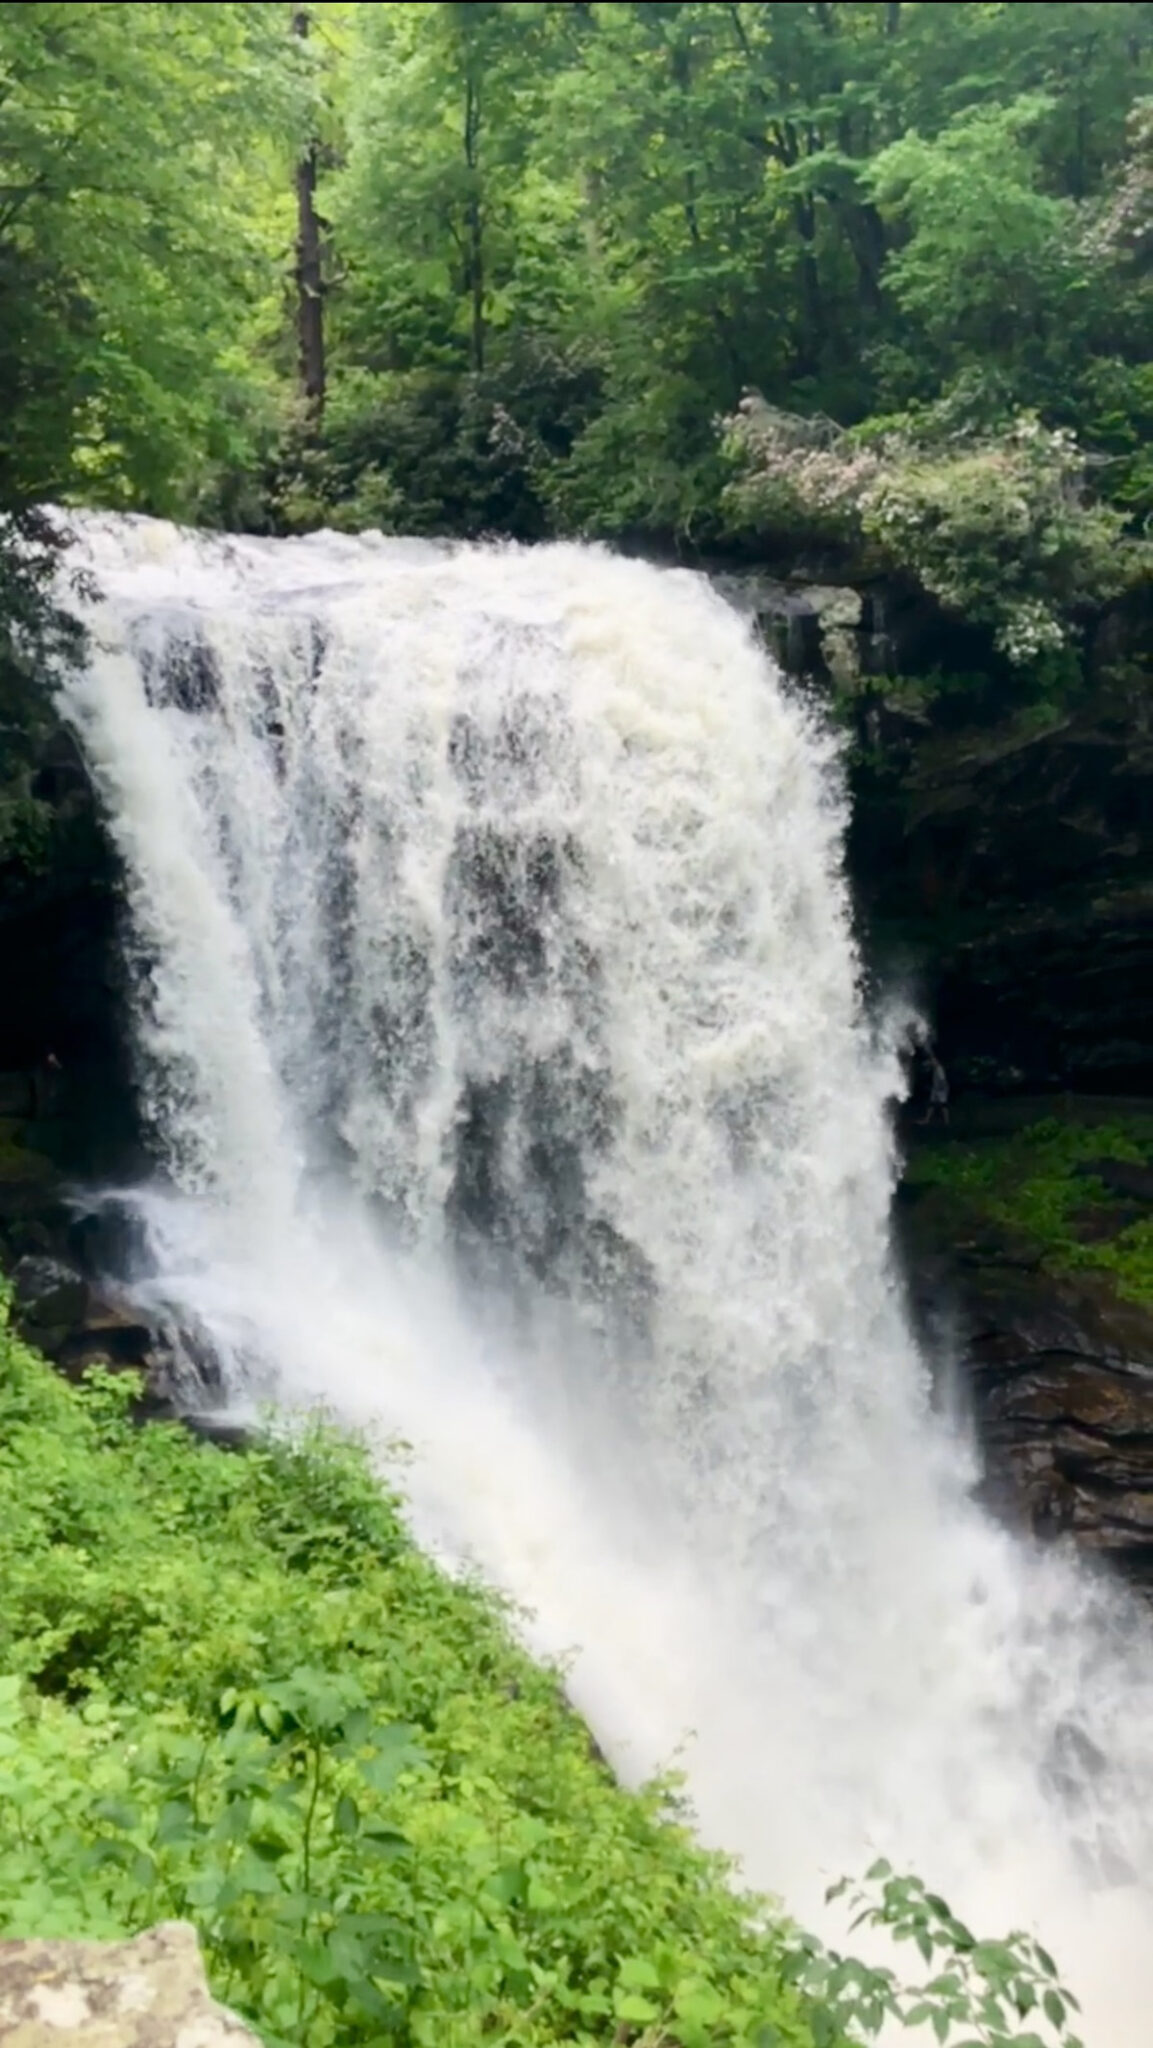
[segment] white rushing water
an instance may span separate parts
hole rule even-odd
[[[637,1777],[681,1754],[702,1829],[801,1914],[816,1915],[824,1883],[880,1851],[919,1871],[992,1934],[1021,1923],[1041,1930],[1090,2009],[1089,2048],[1136,2048],[1151,1990],[1145,1935],[1153,1861],[1150,1662],[1142,1620],[1064,1559],[1022,1551],[970,1504],[970,1452],[936,1417],[886,1252],[893,1160],[885,1102],[900,1088],[895,1039],[865,1018],[840,866],[842,802],[831,745],[708,583],[578,547],[463,549],[325,534],[283,543],[202,538],[147,520],[85,518],[76,551],[98,578],[91,664],[65,694],[105,798],[130,885],[143,1092],[169,1174],[148,1201],[157,1297],[210,1332],[244,1393],[327,1403],[412,1444],[408,1483],[422,1538],[481,1569],[534,1611],[533,1641],[574,1657],[572,1692],[622,1771]]]

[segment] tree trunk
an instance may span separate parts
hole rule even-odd
[[[315,200],[318,172],[318,147],[315,140],[308,145],[298,163],[296,173],[297,213],[296,270],[299,383],[307,414],[317,428],[321,424],[325,400],[326,380],[324,325],[324,288],[321,231]],[[293,15],[293,33],[303,38],[309,33],[309,13],[302,7]]]
[[[816,218],[815,203],[811,192],[797,196],[793,203],[793,215],[800,244],[799,271],[801,306],[801,324],[794,360],[794,374],[800,376],[814,375],[819,366],[824,325],[821,281],[816,256]]]
[[[478,373],[484,369],[485,333],[484,306],[485,293],[483,213],[480,180],[480,148],[481,104],[478,84],[470,76],[466,82],[465,133],[464,137],[466,161],[470,175],[468,210],[468,278],[471,302],[471,357],[473,370]]]

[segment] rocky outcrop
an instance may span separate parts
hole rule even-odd
[[[258,2048],[257,2037],[234,2015],[212,2000],[194,1928],[185,1922],[163,1923],[130,1941],[101,1943],[37,1940],[0,1943],[0,2038],[8,2048],[247,2048]]]
[[[1086,1553],[1107,1560],[1153,1595],[1153,1311],[1120,1298],[1106,1275],[1064,1276],[1047,1270],[1029,1242],[995,1226],[959,1237],[943,1235],[930,1201],[899,1204],[900,1233],[913,1303],[933,1356],[960,1371],[962,1399],[972,1412],[984,1458],[983,1496],[999,1517],[1045,1541],[1069,1537]]]
[[[119,1172],[138,1150],[118,938],[118,869],[85,766],[70,735],[57,724],[32,722],[26,733],[6,728],[0,756],[0,960],[3,966],[4,1000],[0,1014],[0,1156],[11,1131],[7,1119],[39,1127],[30,1148],[48,1152],[60,1168],[77,1172]],[[2,829],[15,801],[24,830]],[[5,1177],[0,1157],[0,1199]]]
[[[87,1208],[50,1157],[23,1142],[27,1126],[18,1120],[0,1121],[0,1269],[11,1282],[15,1323],[28,1340],[70,1378],[79,1379],[91,1366],[140,1374],[142,1385],[132,1411],[137,1420],[192,1419],[221,1397],[220,1373],[211,1347],[193,1332],[142,1314],[139,1304],[97,1275],[130,1270],[139,1257],[139,1233],[131,1206],[108,1197]]]
[[[11,1272],[15,1313],[21,1333],[68,1377],[77,1380],[97,1365],[110,1373],[133,1372],[140,1376],[141,1388],[131,1410],[138,1421],[182,1420],[206,1434],[217,1434],[211,1424],[202,1426],[198,1418],[205,1405],[220,1400],[222,1383],[212,1348],[189,1331],[143,1316],[137,1303],[103,1283],[97,1284],[80,1266],[53,1256],[27,1256],[17,1261]]]
[[[880,762],[860,769],[852,843],[854,869],[883,966],[911,974],[935,1014],[942,1049],[958,1080],[977,1087],[1142,1092],[1153,1090],[1153,737],[1132,705],[1095,699],[1094,708],[1038,730],[1027,725],[892,739]]]
[[[713,568],[717,587],[751,618],[784,667],[836,700],[850,728],[853,810],[848,855],[870,959],[882,981],[905,983],[935,1018],[944,1055],[957,1083],[984,1090],[1069,1088],[1153,1092],[1153,729],[1146,678],[1153,655],[1153,613],[1141,593],[1089,624],[1080,695],[1068,688],[1052,706],[1029,699],[1032,686],[999,657],[986,632],[948,617],[922,593],[835,554],[765,570]]]

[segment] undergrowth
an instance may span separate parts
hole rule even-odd
[[[94,1370],[79,1389],[63,1382],[9,1330],[0,1298],[0,1934],[113,1938],[175,1916],[196,1924],[215,1991],[278,2048],[637,2044],[637,2048],[839,2048],[872,2037],[889,2014],[967,2048],[1071,2048],[1068,2001],[1049,1958],[1024,1936],[981,1944],[917,1881],[876,1865],[857,1911],[920,1953],[930,1981],[907,1991],[891,1973],[834,1955],[734,1885],[732,1869],[694,1843],[672,1782],[631,1793],[613,1779],[566,1701],[561,1678],[522,1653],[494,1596],[444,1574],[415,1548],[364,1447],[321,1427],[232,1454],[195,1441],[176,1426],[136,1428],[128,1417],[134,1381]]]

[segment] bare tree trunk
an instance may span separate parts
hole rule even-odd
[[[315,204],[319,151],[315,141],[307,146],[296,167],[297,217],[296,269],[299,382],[307,413],[315,426],[319,428],[323,415],[326,386],[324,323],[324,290],[321,227]],[[303,38],[309,34],[309,11],[301,7],[293,15],[292,32]]]
[[[485,336],[484,303],[485,296],[483,211],[481,198],[479,153],[481,120],[480,94],[478,86],[470,76],[466,82],[465,135],[465,156],[470,175],[470,191],[468,205],[468,266],[471,301],[471,353],[473,371],[480,373],[484,367]]]

